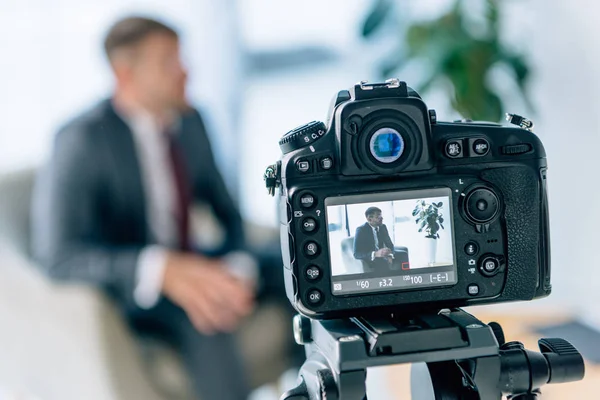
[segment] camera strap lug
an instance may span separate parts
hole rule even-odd
[[[280,174],[280,169],[281,163],[280,161],[267,167],[263,177],[268,192],[271,196],[275,196],[275,190],[279,187],[281,183]]]
[[[533,131],[534,125],[533,121],[530,120],[526,118],[516,114],[506,113],[505,116],[506,116],[506,120],[511,123],[529,131]]]

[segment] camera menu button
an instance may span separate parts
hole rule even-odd
[[[314,196],[311,194],[305,194],[300,197],[300,204],[303,208],[307,209],[311,208],[316,204],[316,200]]]
[[[322,293],[318,290],[317,289],[313,289],[308,292],[307,297],[308,302],[312,305],[316,305],[320,304],[323,298],[323,297]]]

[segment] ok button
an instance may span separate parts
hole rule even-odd
[[[309,233],[315,231],[317,227],[317,225],[316,221],[312,218],[305,218],[302,222],[302,227],[303,231]]]
[[[319,290],[315,289],[314,289],[310,291],[309,290],[307,297],[310,304],[314,305],[318,305],[322,300],[323,295],[322,294]]]

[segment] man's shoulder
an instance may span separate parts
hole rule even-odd
[[[186,112],[181,115],[182,124],[184,131],[188,130],[194,132],[199,132],[206,133],[205,119],[203,116],[202,110],[194,107],[189,107]]]
[[[64,124],[60,130],[63,130],[75,127],[89,129],[97,128],[118,118],[111,104],[110,100],[106,99],[99,102],[86,109],[73,117]]]
[[[82,143],[95,142],[94,138],[98,136],[100,133],[114,130],[108,127],[113,124],[115,120],[119,122],[119,118],[115,113],[109,99],[99,102],[69,120],[60,127],[56,135],[56,140],[60,142],[65,141]]]
[[[366,222],[365,224],[361,225],[358,226],[356,230],[357,232],[362,231],[367,229],[368,225]]]

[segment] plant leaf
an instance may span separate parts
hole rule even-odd
[[[375,0],[372,8],[369,12],[363,23],[361,33],[363,37],[367,38],[372,36],[382,25],[387,18],[391,11],[393,6],[393,2],[386,0]]]

